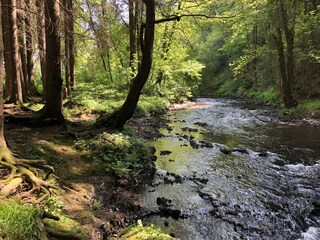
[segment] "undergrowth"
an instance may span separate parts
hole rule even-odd
[[[320,117],[320,100],[310,100],[302,102],[295,108],[287,109],[280,110],[280,116],[286,119],[291,119],[306,118],[310,118],[319,119]]]
[[[142,171],[150,160],[151,156],[151,152],[149,146],[141,139],[131,134],[128,135],[124,133],[106,133],[106,132],[96,136],[95,138],[87,140],[79,140],[74,144],[77,149],[88,151],[86,152],[93,157],[95,165],[94,171],[98,173],[110,173],[118,177],[122,177],[128,175],[135,177]]]
[[[124,101],[126,96],[125,92],[119,92],[114,89],[107,89],[104,85],[82,84],[80,83],[77,88],[68,99],[67,104],[66,102],[64,112],[67,117],[70,117],[78,114],[82,111],[86,111],[91,113],[100,112],[110,113],[117,109],[121,107]],[[146,116],[151,114],[155,114],[163,112],[168,108],[170,103],[167,99],[159,97],[153,97],[142,95],[140,98],[137,108],[134,115],[138,117]]]

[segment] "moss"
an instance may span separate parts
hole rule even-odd
[[[130,226],[122,231],[119,235],[118,238],[120,240],[173,240],[174,238],[169,235],[162,232],[160,228],[157,228],[153,225],[147,226],[143,226],[142,221],[137,221],[139,222],[135,225]]]

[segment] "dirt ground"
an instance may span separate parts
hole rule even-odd
[[[135,222],[144,211],[139,198],[139,194],[145,184],[152,179],[152,174],[149,170],[141,174],[140,179],[118,179],[112,176],[104,175],[96,175],[92,173],[92,159],[77,150],[74,143],[78,136],[85,134],[93,137],[97,134],[106,130],[102,128],[94,128],[85,121],[80,120],[74,123],[68,123],[67,128],[63,127],[41,127],[37,128],[11,123],[5,123],[5,134],[8,145],[11,150],[17,153],[22,157],[28,159],[45,159],[47,163],[53,166],[55,170],[55,174],[59,177],[59,182],[62,189],[60,193],[57,201],[62,202],[67,215],[81,224],[88,234],[88,239],[96,240],[105,239],[115,239],[116,234],[125,227]],[[148,140],[156,139],[159,134],[157,130],[164,122],[149,116],[148,118],[136,119],[131,120],[130,124],[134,130],[142,137]]]

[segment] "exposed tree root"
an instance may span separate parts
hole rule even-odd
[[[52,166],[47,165],[45,161],[41,160],[28,160],[19,158],[16,154],[13,154],[9,149],[5,148],[0,148],[0,197],[3,198],[14,197],[22,200],[26,202],[39,203],[43,202],[47,198],[48,198],[57,187],[54,185],[55,179],[54,180],[53,170]]]

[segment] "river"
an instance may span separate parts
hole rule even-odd
[[[142,201],[149,214],[144,217],[143,222],[154,224],[177,238],[188,240],[221,239],[225,240],[232,239],[294,239],[315,240],[320,239],[320,128],[296,125],[280,122],[272,118],[272,112],[267,109],[262,109],[231,100],[202,98],[197,100],[199,107],[169,112],[165,117],[168,119],[168,127],[161,129],[162,137],[151,143],[156,149],[157,162],[156,160],[157,172],[152,185],[147,187],[142,197]]]

